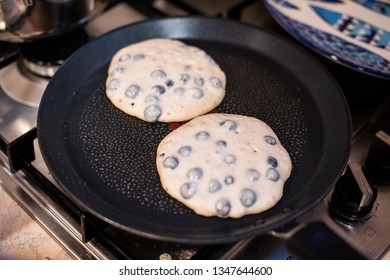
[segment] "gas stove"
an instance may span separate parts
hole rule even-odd
[[[350,107],[353,126],[352,145],[349,163],[345,173],[328,196],[314,208],[291,223],[262,235],[231,243],[203,245],[181,244],[152,240],[125,232],[96,218],[80,209],[73,201],[63,194],[46,166],[39,149],[36,128],[36,120],[40,97],[51,74],[21,73],[20,46],[3,42],[0,61],[2,85],[19,84],[12,89],[23,93],[16,98],[2,89],[0,95],[0,186],[20,205],[75,259],[390,259],[390,218],[388,214],[390,206],[390,181],[389,177],[390,153],[390,97],[388,93],[390,81],[366,75],[344,67],[317,55],[309,49],[306,50],[317,58],[336,79],[344,93]],[[229,18],[252,24],[285,37],[294,43],[299,44],[274,21],[261,1],[246,0],[214,1],[167,0],[157,1],[130,0],[126,1],[112,1],[102,13],[84,26],[81,33],[92,39],[118,27],[141,20],[176,15],[203,15]],[[38,96],[33,102],[22,100],[28,94],[32,87]],[[15,83],[20,75],[24,76],[25,82]],[[11,83],[3,81],[11,78]]]

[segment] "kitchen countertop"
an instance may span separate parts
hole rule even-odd
[[[59,260],[69,260],[73,258],[55,242],[48,233],[41,228],[0,186],[0,260],[48,260],[52,259]]]

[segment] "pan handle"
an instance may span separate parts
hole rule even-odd
[[[324,223],[320,221],[316,221],[306,224],[295,224],[288,229],[270,231],[263,235],[243,240],[235,244],[221,259],[295,259],[318,260],[341,260],[341,259],[356,260],[367,259],[348,244],[334,232]]]

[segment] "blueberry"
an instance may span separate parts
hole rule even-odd
[[[166,77],[166,73],[162,70],[159,69],[154,71],[151,74],[152,78],[159,80],[160,80]]]
[[[253,169],[248,169],[246,172],[246,176],[248,177],[249,181],[253,182],[258,181],[260,177],[260,173],[257,170]]]
[[[223,140],[220,140],[216,142],[216,145],[220,148],[226,148],[227,146],[227,142]]]
[[[203,175],[203,173],[202,169],[201,169],[197,167],[196,168],[190,169],[187,173],[187,178],[193,181],[195,181],[201,179]]]
[[[273,168],[271,168],[267,170],[266,175],[267,179],[271,180],[269,181],[273,181],[275,182],[279,180],[280,176],[279,172],[275,169]]]
[[[204,82],[204,79],[200,77],[195,77],[194,81],[195,85],[200,86],[198,87],[203,86]]]
[[[145,108],[144,113],[145,120],[149,122],[156,122],[159,118],[160,117],[162,112],[161,108],[157,105],[153,104],[154,105],[149,105],[149,106]]]
[[[119,59],[120,62],[126,61],[130,59],[131,57],[131,55],[129,54],[123,54]]]
[[[225,120],[221,122],[220,125],[222,127],[229,131],[235,131],[237,127],[237,125],[234,121],[230,120]]]
[[[176,157],[170,156],[171,157],[167,157],[163,162],[163,166],[166,168],[174,169],[178,166],[179,162],[179,161]]]
[[[226,155],[224,158],[225,163],[230,164],[231,164],[235,163],[236,159],[237,158],[233,155],[229,154],[230,155]]]
[[[178,95],[179,96],[183,96],[185,92],[185,89],[181,87],[179,87],[174,90],[174,94]]]
[[[143,54],[138,54],[133,57],[134,61],[138,61],[144,59],[145,57],[145,55]]]
[[[207,53],[203,50],[197,50],[195,53],[195,55],[200,56],[205,56],[206,54]]]
[[[270,156],[269,156],[267,160],[267,163],[271,166],[275,168],[278,167],[278,162],[274,157]]]
[[[234,183],[234,177],[229,175],[225,177],[224,182],[226,185],[230,185]]]
[[[190,156],[192,152],[192,148],[189,146],[185,146],[181,147],[178,151],[178,152],[181,156],[186,157]]]
[[[181,194],[183,198],[188,199],[195,195],[197,187],[196,183],[194,182],[186,182],[188,183],[184,183],[180,188],[180,194]]]
[[[159,102],[159,98],[155,96],[149,95],[145,97],[145,103],[148,104],[155,104]]]
[[[265,138],[264,139],[266,143],[272,145],[276,145],[276,139],[274,137],[267,135],[263,137]]]
[[[140,87],[137,85],[132,85],[126,90],[125,95],[129,98],[133,99],[135,98],[139,95],[140,91]]]
[[[152,90],[153,93],[156,94],[160,95],[165,93],[165,89],[164,87],[160,85],[157,85],[153,87]]]
[[[215,206],[217,213],[219,216],[224,217],[228,216],[231,210],[231,204],[229,200],[225,199],[221,199],[219,200],[218,200]]]
[[[208,187],[209,192],[214,193],[222,189],[222,184],[216,179],[211,179],[209,183],[209,189]]]
[[[203,91],[199,88],[192,88],[191,90],[190,88],[190,93],[194,99],[201,99],[204,95]]]
[[[257,200],[257,196],[255,192],[253,190],[246,188],[247,189],[243,189],[240,194],[240,201],[245,207],[249,207],[253,205],[256,201]]]
[[[210,138],[210,134],[208,132],[204,131],[202,131],[198,132],[195,136],[196,140],[200,140],[201,141],[206,140]]]
[[[215,77],[211,77],[209,80],[211,86],[218,89],[221,88],[222,88],[222,84],[220,80],[219,79]]]
[[[145,103],[148,104],[157,104],[160,100],[157,96],[151,95],[149,95],[145,97]]]
[[[126,68],[120,67],[115,68],[112,72],[111,75],[120,74],[124,73],[125,69]]]
[[[168,87],[172,87],[174,85],[174,81],[173,80],[169,80],[166,82],[166,86]]]
[[[183,83],[183,84],[187,84],[190,79],[190,75],[185,73],[183,74],[181,74],[180,81],[184,82]]]
[[[120,83],[119,80],[115,79],[113,79],[109,81],[108,85],[108,89],[110,90],[114,90],[114,91],[118,89],[120,87]]]

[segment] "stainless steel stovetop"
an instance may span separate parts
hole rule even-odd
[[[11,98],[1,90],[0,96],[0,186],[7,192],[75,259],[155,259],[162,258],[185,259],[295,259],[299,258],[318,259],[356,258],[379,259],[390,259],[390,215],[390,183],[374,183],[362,171],[370,147],[378,143],[383,146],[389,158],[390,136],[390,98],[388,94],[390,82],[371,77],[346,69],[323,58],[318,57],[337,80],[345,94],[350,106],[353,124],[353,141],[348,171],[349,177],[359,183],[351,183],[351,193],[357,194],[358,206],[363,208],[370,203],[373,207],[371,211],[352,222],[349,215],[344,215],[345,209],[337,209],[330,214],[328,205],[335,205],[332,195],[338,191],[334,191],[321,203],[299,218],[295,223],[262,235],[231,244],[224,244],[201,246],[193,246],[189,244],[173,244],[150,240],[130,235],[99,221],[78,209],[74,203],[57,191],[57,184],[46,167],[39,150],[36,137],[36,124],[37,108],[23,104]],[[181,15],[199,13],[215,16],[232,17],[278,33],[299,44],[280,28],[267,12],[261,1],[120,1],[103,14],[89,23],[85,28],[90,37],[96,37],[119,26],[148,18],[169,15]],[[17,71],[17,58],[14,46],[5,45],[0,71]],[[38,87],[44,87],[47,81],[40,79]],[[28,92],[28,84],[17,89]],[[373,195],[377,189],[377,196]]]

